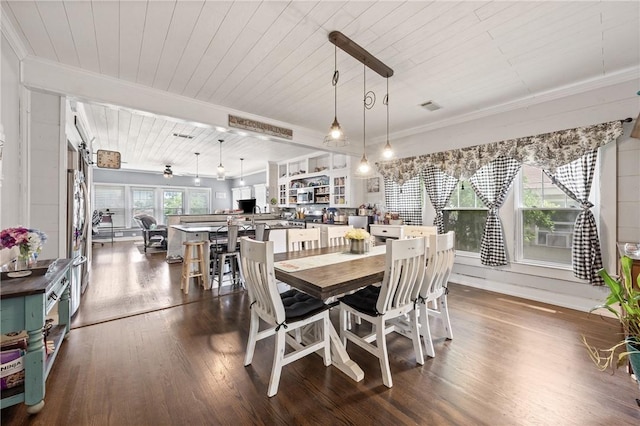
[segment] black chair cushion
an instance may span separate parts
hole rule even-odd
[[[380,292],[381,287],[370,285],[352,294],[346,295],[339,299],[339,301],[365,314],[373,316],[379,315],[376,309],[377,302]]]
[[[324,310],[330,308],[321,300],[313,297],[305,293],[292,289],[280,294],[284,307],[286,321],[290,322],[302,320]]]

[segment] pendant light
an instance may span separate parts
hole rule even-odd
[[[334,88],[334,120],[330,128],[329,134],[324,139],[324,144],[328,147],[342,147],[348,145],[348,141],[337,119],[337,86],[339,79],[339,72],[337,69],[337,46],[334,46],[334,73],[332,79],[332,84]]]
[[[366,64],[364,64],[363,81],[364,79],[363,90],[363,154],[357,171],[359,177],[368,177],[370,173],[371,169],[366,154],[366,110],[372,108],[375,103],[375,94],[372,92],[366,92]]]
[[[199,157],[200,153],[198,152],[195,153],[196,157],[196,176],[194,180],[194,185],[196,186],[200,186],[201,180],[200,182],[199,173]]]
[[[217,180],[222,181],[226,180],[225,179],[225,171],[224,167],[222,163],[222,144],[225,140],[219,139],[220,147],[220,162],[218,167],[217,168]]]
[[[386,106],[386,144],[383,150],[383,157],[387,159],[391,159],[393,157],[394,153],[389,141],[389,77],[386,78],[387,88],[387,93],[385,97],[383,102]]]
[[[244,158],[240,158],[241,164],[241,174],[240,185],[244,185],[245,183],[244,179],[243,178],[243,162]]]
[[[170,179],[173,177],[173,173],[171,169],[171,165],[166,165],[166,167],[163,173],[164,178],[169,179]]]

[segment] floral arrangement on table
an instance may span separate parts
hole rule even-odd
[[[365,230],[360,228],[352,228],[347,231],[344,236],[346,239],[355,240],[364,240],[370,238],[370,234]]]
[[[19,259],[23,260],[27,260],[35,254],[36,255],[40,253],[47,238],[45,233],[37,229],[33,229],[21,227],[3,229],[0,233],[0,249],[10,249],[17,246],[19,249]]]

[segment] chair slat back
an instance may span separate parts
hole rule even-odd
[[[326,227],[327,243],[327,247],[333,247],[346,245],[349,243],[345,236],[346,232],[347,232],[354,227],[351,225],[347,226],[330,226]]]
[[[309,229],[287,229],[287,251],[298,251],[307,249],[320,248],[320,228],[311,228]]]
[[[264,242],[252,240],[248,237],[243,237],[240,242],[241,246],[241,254],[240,256],[243,276],[252,305],[250,309],[256,309],[260,317],[272,324],[277,324],[282,323],[285,319],[285,314],[284,307],[277,288],[274,270],[273,251],[274,243],[271,241]]]
[[[400,308],[412,303],[417,298],[424,276],[426,257],[426,238],[421,238],[396,240],[388,239],[386,243],[386,266],[380,294],[377,301],[376,309],[381,314],[393,309]]]
[[[423,283],[420,290],[420,296],[428,300],[438,297],[443,294],[448,282],[451,273],[455,258],[455,232],[450,230],[447,234],[433,235],[429,237],[429,253]]]
[[[265,237],[266,225],[265,223],[259,223],[255,224],[255,240],[260,241],[268,241]]]
[[[420,226],[408,225],[403,227],[403,234],[405,238],[428,237],[428,236],[437,234],[437,226]]]
[[[227,228],[227,253],[237,252],[238,237],[239,233],[239,225],[229,225]]]

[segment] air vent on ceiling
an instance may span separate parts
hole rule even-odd
[[[188,139],[193,139],[193,136],[185,134],[173,133],[173,136]]]
[[[430,111],[434,111],[438,110],[442,108],[441,106],[432,101],[428,101],[420,105],[422,106],[422,107]]]

